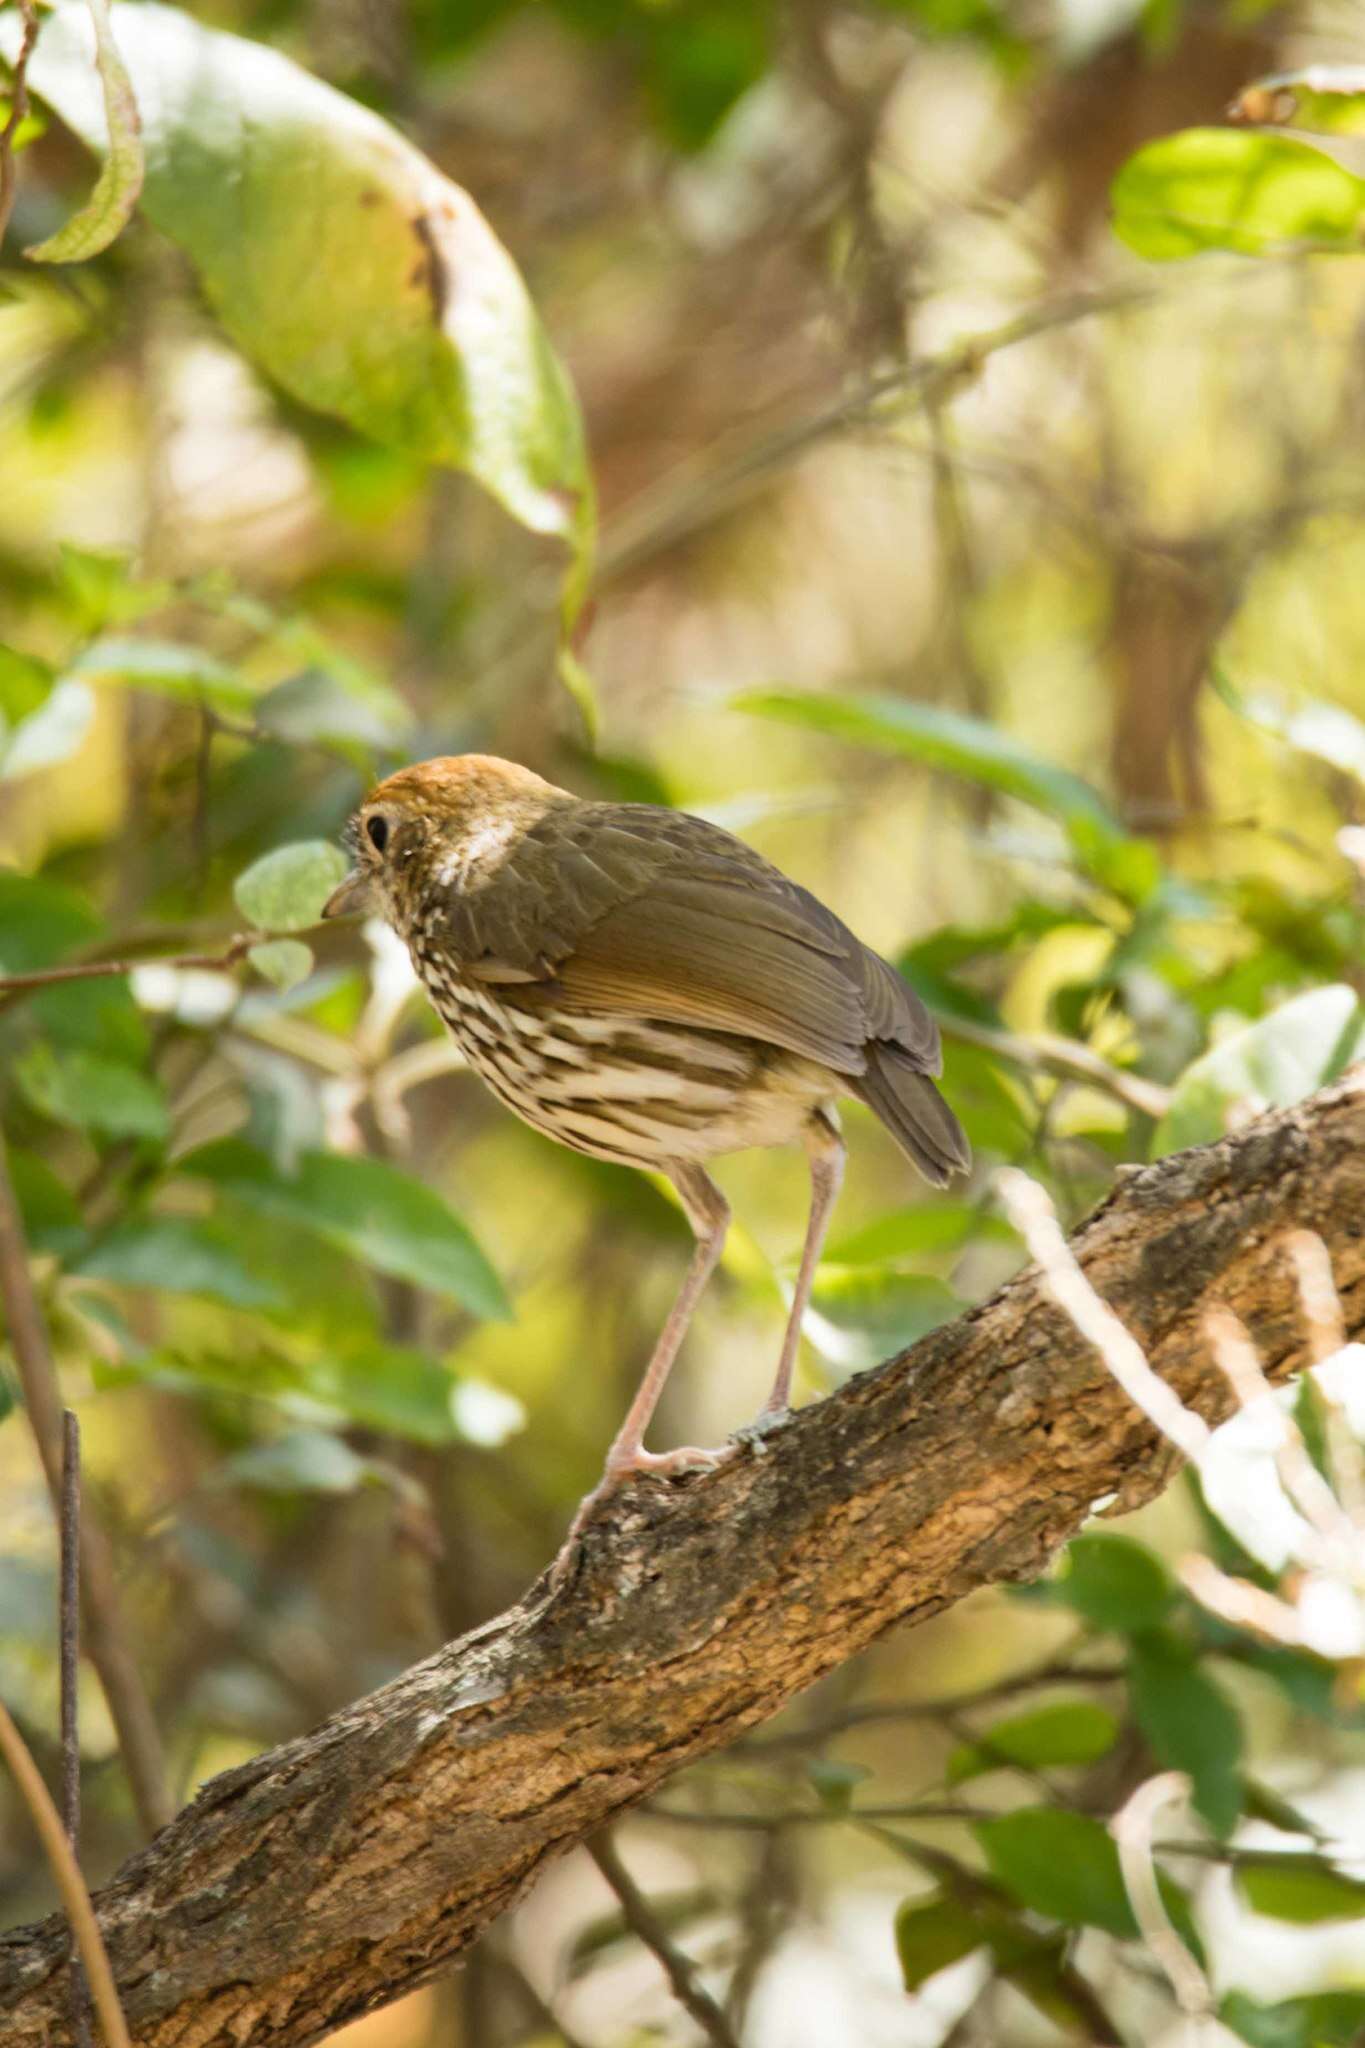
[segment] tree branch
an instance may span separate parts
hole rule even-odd
[[[442,1971],[560,1855],[646,1796],[683,1765],[730,1742],[897,1622],[925,1620],[985,1583],[1036,1576],[1104,1494],[1129,1509],[1158,1492],[1170,1471],[1152,1429],[1029,1270],[981,1307],[795,1417],[772,1438],[713,1473],[675,1482],[641,1479],[606,1503],[586,1533],[580,1568],[557,1595],[540,1582],[517,1607],[302,1737],[216,1779],[97,1899],[101,1925],[138,2048],[277,2048],[306,2043]],[[1315,1229],[1330,1251],[1349,1335],[1365,1330],[1365,1074],[1223,1140],[1128,1175],[1072,1240],[1080,1264],[1182,1398],[1211,1420],[1228,1413],[1233,1396],[1202,1335],[1208,1308],[1227,1303],[1252,1331],[1269,1374],[1282,1380],[1311,1358],[1285,1233]],[[56,1921],[0,1941],[0,2032],[9,2048],[65,2041],[64,1927]]]

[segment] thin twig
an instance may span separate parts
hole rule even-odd
[[[54,984],[89,979],[127,975],[141,968],[152,967],[220,971],[235,967],[254,945],[261,943],[266,935],[261,933],[240,933],[235,935],[221,952],[214,954],[188,954],[173,956],[155,956],[134,960],[98,960],[61,965],[0,977],[0,995],[20,993]]]
[[[947,1013],[938,1014],[942,1036],[992,1053],[1008,1062],[1034,1072],[1044,1072],[1089,1083],[1108,1092],[1139,1113],[1158,1120],[1168,1107],[1171,1091],[1160,1084],[1111,1064],[1087,1045],[1054,1034],[1040,1033],[1025,1037]]]
[[[1282,1407],[1264,1373],[1247,1328],[1229,1308],[1210,1309],[1204,1320],[1205,1333],[1219,1367],[1230,1382],[1242,1410],[1255,1410],[1269,1421],[1275,1432],[1274,1460],[1283,1490],[1319,1540],[1311,1553],[1306,1532],[1300,1547],[1304,1561],[1358,1579],[1365,1574],[1365,1555],[1359,1533],[1310,1457],[1302,1435],[1290,1414]]]
[[[604,1831],[586,1845],[589,1854],[619,1902],[626,1925],[655,1956],[663,1968],[676,1999],[700,2027],[713,2048],[740,2048],[724,2014],[703,1986],[693,1961],[673,1942],[624,1865],[609,1834]]]
[[[1169,1981],[1181,2011],[1193,2018],[1203,2018],[1212,2011],[1213,2001],[1208,1981],[1172,1924],[1160,1891],[1153,1850],[1153,1831],[1157,1817],[1166,1806],[1189,1796],[1190,1780],[1179,1772],[1167,1772],[1148,1780],[1137,1789],[1109,1825],[1116,1843],[1122,1875],[1140,1934]]]
[[[80,1429],[75,1413],[66,1408],[62,1416],[62,1484],[60,1526],[59,1659],[62,1822],[73,1855],[79,1864],[81,1787],[78,1717],[80,1626],[79,1547],[81,1519],[80,1480]],[[86,1981],[74,1943],[71,1964],[71,2014],[75,2048],[91,2048],[89,2001]]]
[[[30,1754],[7,1710],[0,1704],[0,1750],[18,1786],[41,1841],[81,1953],[108,2048],[133,2048],[108,1959],[86,1885],[63,1829],[62,1822]]]
[[[1098,1352],[1121,1389],[1171,1443],[1198,1464],[1213,1434],[1202,1418],[1183,1404],[1169,1385],[1154,1372],[1139,1344],[1089,1282],[1061,1232],[1050,1198],[1040,1184],[1018,1169],[1005,1167],[996,1174],[996,1183],[1009,1215],[1039,1266],[1042,1282],[1057,1304]]]
[[[18,0],[23,26],[20,46],[12,68],[10,82],[10,111],[0,135],[0,244],[7,231],[15,199],[16,181],[14,145],[18,130],[29,109],[26,79],[28,64],[39,33],[39,19],[34,0]]]
[[[102,1682],[141,1823],[152,1834],[173,1815],[160,1736],[148,1699],[129,1649],[121,1615],[111,1554],[104,1530],[87,1508],[80,1526],[80,1555],[84,1587],[87,1648]],[[0,1134],[0,1293],[30,1421],[55,1512],[60,1519],[62,1498],[61,1407],[47,1333],[34,1290],[22,1220],[10,1177],[4,1139]]]

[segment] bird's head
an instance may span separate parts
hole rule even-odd
[[[362,913],[379,915],[405,934],[418,904],[431,901],[432,892],[481,886],[520,837],[554,804],[572,800],[533,772],[497,757],[468,754],[440,757],[404,768],[377,785],[360,807],[347,831],[354,867],[329,898],[322,912],[324,919]]]

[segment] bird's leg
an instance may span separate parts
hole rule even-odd
[[[810,1163],[811,1203],[801,1260],[775,1381],[755,1426],[761,1432],[763,1426],[781,1418],[789,1408],[791,1384],[802,1327],[830,1218],[842,1184],[847,1150],[834,1122],[825,1111],[817,1109],[808,1121],[803,1135]]]
[[[697,1305],[720,1258],[730,1221],[730,1209],[718,1187],[699,1166],[687,1163],[670,1174],[696,1238],[692,1260],[635,1397],[608,1454],[601,1491],[635,1470],[670,1471],[717,1462],[722,1453],[689,1448],[656,1455],[645,1450],[642,1441]]]
[[[715,1466],[731,1453],[728,1446],[713,1450],[689,1447],[655,1455],[644,1449],[642,1440],[701,1295],[720,1258],[730,1219],[729,1207],[719,1189],[699,1166],[685,1163],[670,1174],[696,1238],[692,1260],[635,1397],[609,1452],[601,1482],[581,1503],[551,1570],[551,1587],[562,1584],[575,1554],[578,1540],[597,1504],[633,1471],[666,1473]]]

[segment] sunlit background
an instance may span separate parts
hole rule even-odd
[[[945,1018],[948,1093],[978,1154],[973,1179],[932,1204],[883,1130],[850,1106],[851,1166],[800,1367],[808,1400],[989,1293],[1021,1257],[990,1188],[996,1164],[1027,1165],[1073,1221],[1155,1143],[1168,1090],[1208,1046],[1312,990],[1362,988],[1362,885],[1337,836],[1365,812],[1365,259],[1304,255],[1144,265],[1111,232],[1110,179],[1144,140],[1221,116],[1247,80],[1306,61],[1365,62],[1356,7],[1186,0],[868,0],[424,4],[426,0],[215,0],[199,17],[271,43],[391,118],[476,198],[521,267],[582,400],[603,525],[593,613],[578,647],[596,693],[596,734],[554,670],[561,555],[452,473],[433,472],[283,398],[224,339],[174,248],[137,223],[96,263],[44,273],[20,258],[89,184],[88,158],[55,122],[24,153],[0,296],[0,638],[65,676],[35,748],[0,765],[0,964],[12,971],[73,951],[212,950],[238,927],[233,878],[276,844],[335,836],[372,776],[403,759],[473,747],[510,756],[581,792],[671,802],[726,823],[822,896],[905,971]],[[456,1066],[392,942],[374,928],[325,933],[302,984],[160,969],[3,1009],[0,1090],[59,1353],[180,1799],[212,1773],[302,1729],[514,1599],[547,1561],[598,1466],[685,1262],[685,1225],[654,1184],[564,1153],[517,1124]],[[1078,1614],[993,1592],[860,1658],[749,1748],[695,1769],[620,1832],[618,1846],[753,2048],[901,2048],[1055,2041],[1056,2025],[975,1957],[905,1990],[891,1920],[925,1876],[820,1799],[811,1756],[867,1767],[880,1806],[932,1790],[972,1718],[951,1703],[1073,1654]],[[699,2038],[586,1858],[571,1856],[451,1979],[354,2028],[351,2048],[598,2048]],[[365,1148],[439,1192],[483,1248],[511,1303],[507,1321],[260,1208],[177,1163],[243,1133],[278,1159]],[[757,1153],[720,1165],[738,1226],[655,1427],[654,1443],[717,1441],[756,1410],[770,1378],[807,1195],[800,1158]],[[0,1688],[46,1767],[53,1757],[56,1681],[51,1514],[18,1414],[0,1426]],[[1216,1668],[1245,1725],[1249,1768],[1334,1830],[1365,1813],[1360,1707],[1320,1713],[1231,1656]],[[1251,1916],[1213,1863],[1193,1883],[1218,1985],[1266,2001],[1365,1982],[1365,1919],[1303,1929]],[[83,1696],[87,1875],[104,1878],[139,1839],[96,1681]],[[0,1785],[0,1916],[25,1921],[52,1904],[26,1821]],[[1135,2039],[1156,2038],[1165,1992],[1088,1932],[1080,1960]],[[1133,1728],[1069,1783],[1106,1815],[1153,1764]],[[1180,1488],[1124,1528],[1172,1560],[1202,1538],[1193,1498]],[[1334,1071],[1349,1003],[1290,1027],[1304,1089]],[[1211,1135],[1276,1092],[1240,1071],[1177,1137]],[[1048,764],[1094,786],[1113,832],[1095,856]],[[957,755],[896,724],[904,704],[962,713]],[[794,1736],[872,1699],[907,1711],[819,1742]],[[1008,735],[1035,779],[996,773],[982,727]],[[976,1806],[1019,1802],[1008,1774],[971,1789]],[[970,1858],[964,1822],[921,1833]],[[979,335],[952,375],[916,373]],[[1102,1633],[1079,1656],[1117,1669]],[[176,1230],[120,1236],[149,1212]],[[801,1806],[805,1823],[744,1825]]]

